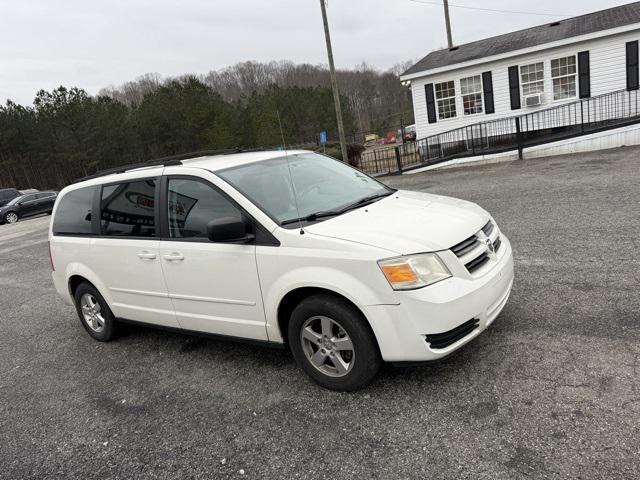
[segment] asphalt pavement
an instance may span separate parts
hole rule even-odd
[[[640,163],[638,147],[603,152],[444,170],[385,179],[392,186],[460,197],[477,202],[491,212],[514,246],[516,277],[513,293],[503,313],[485,333],[448,360],[416,368],[385,367],[369,389],[351,394],[329,392],[312,384],[285,351],[204,339],[130,326],[118,340],[105,344],[94,342],[81,327],[73,309],[59,300],[51,284],[46,235],[49,216],[0,226],[0,479],[52,478],[109,479],[326,478],[391,479],[640,478]]]

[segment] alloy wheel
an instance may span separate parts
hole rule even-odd
[[[302,347],[305,355],[313,367],[325,375],[333,377],[342,377],[346,375],[352,370],[355,359],[355,353],[352,341],[346,331],[338,321],[325,316],[314,316],[305,321],[300,333]]]
[[[5,221],[10,224],[16,223],[18,221],[18,217],[16,213],[12,212],[9,212],[5,217]]]
[[[94,332],[99,333],[105,328],[105,320],[102,314],[100,304],[93,295],[89,293],[85,293],[81,298],[80,303],[82,315],[86,323]]]

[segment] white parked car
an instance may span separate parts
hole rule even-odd
[[[437,195],[394,190],[341,162],[307,151],[246,153],[203,157],[120,171],[82,181],[65,188],[57,198],[49,236],[54,285],[61,296],[75,306],[83,326],[96,341],[112,340],[120,321],[143,323],[172,329],[287,346],[303,370],[323,387],[345,391],[360,388],[372,381],[382,362],[421,362],[443,358],[476,337],[492,323],[506,303],[514,280],[511,244],[487,212],[473,203]]]

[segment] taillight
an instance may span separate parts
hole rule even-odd
[[[52,271],[56,272],[55,271],[55,267],[53,261],[51,247],[51,243],[49,240],[48,245],[48,253],[51,267]]]

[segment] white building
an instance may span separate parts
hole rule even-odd
[[[482,40],[430,53],[403,74],[400,81],[411,83],[417,132],[417,137],[422,138],[484,121],[516,116],[578,100],[620,90],[637,90],[639,86],[639,64],[638,41],[640,37],[640,1],[629,4]]]

